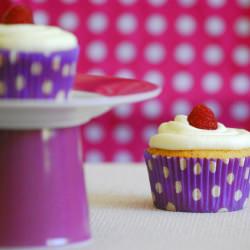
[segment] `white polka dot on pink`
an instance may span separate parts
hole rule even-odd
[[[100,12],[96,12],[96,13],[91,14],[88,19],[87,24],[89,30],[94,33],[98,34],[103,32],[107,29],[108,23],[108,19],[106,15],[104,13]]]
[[[63,13],[59,19],[59,24],[62,28],[72,31],[76,30],[79,26],[79,18],[75,12],[70,11],[68,12]]]
[[[118,17],[117,23],[117,27],[118,31],[126,35],[129,34],[133,33],[137,28],[137,21],[136,16],[130,13],[125,13]]]

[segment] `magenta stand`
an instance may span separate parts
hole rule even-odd
[[[84,178],[82,167],[82,148],[79,127],[72,127],[72,128],[45,130],[0,130],[0,249],[29,249],[29,247],[44,247],[41,249],[48,249],[55,246],[64,246],[85,243],[90,239],[88,208]]]

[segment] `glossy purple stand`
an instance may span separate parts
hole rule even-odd
[[[0,244],[0,249],[7,247],[17,248],[36,247],[62,246],[84,242],[90,238],[88,207],[83,171],[82,170],[82,148],[79,127],[72,128],[47,130],[0,130]]]

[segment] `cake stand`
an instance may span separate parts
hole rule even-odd
[[[87,123],[91,119],[101,115],[117,105],[142,101],[157,96],[161,90],[159,86],[144,82],[118,78],[78,75],[75,88],[70,94],[70,98],[66,101],[47,100],[14,100],[0,101],[0,249],[25,250],[72,249],[80,249],[91,241],[91,237],[89,223],[88,204],[82,165],[82,146],[80,134],[80,125]]]

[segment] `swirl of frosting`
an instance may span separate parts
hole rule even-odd
[[[26,24],[8,25],[0,24],[0,49],[8,49],[17,51],[34,52],[51,52],[63,50],[69,50],[77,47],[78,45],[76,37],[72,34],[57,27],[52,26],[38,25]]]
[[[228,128],[219,122],[217,130],[207,130],[196,128],[192,126],[188,123],[187,116],[183,115],[177,115],[174,120],[169,122],[163,123],[159,126],[157,134],[152,136],[150,140],[149,144],[151,148],[156,148],[168,150],[212,150],[216,149],[221,150],[236,150],[250,148],[250,132],[244,129]]]

